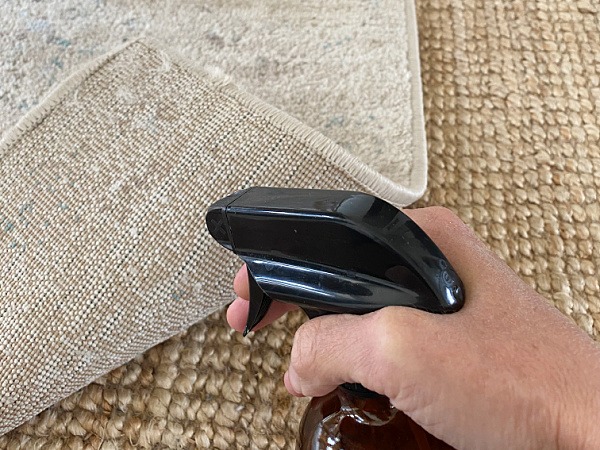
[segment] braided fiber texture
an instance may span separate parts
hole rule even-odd
[[[600,113],[600,9],[591,2],[528,0],[495,1],[479,0],[419,0],[417,8],[429,159],[428,190],[416,206],[443,205],[451,208],[527,282],[573,320],[596,341],[600,332],[600,289],[597,281],[600,264],[600,207],[598,201],[600,161]],[[244,339],[228,329],[221,311],[179,335],[151,349],[35,417],[27,423],[0,438],[0,448],[121,448],[144,447],[167,448],[291,448],[304,401],[291,398],[281,384],[294,331],[303,319],[299,314],[290,314],[270,327]]]

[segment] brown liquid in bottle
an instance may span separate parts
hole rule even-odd
[[[342,388],[338,388],[326,396],[313,398],[306,410],[300,425],[299,441],[297,446],[299,450],[385,450],[391,449],[440,450],[453,449],[449,445],[429,434],[403,413],[392,406],[388,398],[383,396],[371,398],[362,398]]]

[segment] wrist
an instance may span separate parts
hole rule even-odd
[[[556,448],[561,449],[565,448],[576,449],[596,449],[600,448],[600,433],[598,429],[598,422],[600,418],[597,413],[595,418],[589,417],[576,423],[572,423],[568,426],[565,426],[565,423],[558,423],[556,429]]]
[[[570,383],[578,391],[576,395],[569,396],[568,402],[569,406],[564,409],[557,424],[556,441],[558,448],[590,449],[600,449],[600,353],[596,353],[596,369],[587,374],[583,373]],[[590,364],[592,369],[595,364]]]
[[[587,392],[588,401],[578,407],[578,414],[572,414],[571,426],[559,434],[558,448],[565,448],[590,449],[600,449],[600,383],[595,383],[599,385],[593,392]]]

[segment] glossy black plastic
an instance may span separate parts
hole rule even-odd
[[[325,314],[338,313],[364,314],[388,306],[408,306],[435,313],[452,313],[463,307],[465,294],[462,282],[446,258],[425,232],[396,207],[376,197],[359,192],[255,187],[235,193],[218,201],[209,208],[206,219],[209,232],[223,246],[235,252],[247,265],[250,284],[250,307],[245,334],[258,324],[265,315],[273,298],[300,306],[310,318]]]

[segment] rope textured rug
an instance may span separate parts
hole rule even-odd
[[[598,339],[600,328],[600,291],[597,280],[600,263],[600,208],[598,201],[600,158],[599,138],[600,71],[597,64],[600,53],[600,12],[595,5],[587,2],[523,0],[500,2],[484,1],[424,0],[417,3],[425,111],[429,149],[429,189],[416,206],[445,205],[455,210],[518,274],[571,318],[593,338]],[[246,339],[229,330],[220,312],[141,355],[0,438],[0,448],[36,447],[41,448],[123,448],[138,447],[291,448],[303,401],[289,397],[281,382],[295,329],[303,319],[295,313]],[[321,176],[352,187],[359,183],[332,163]],[[165,201],[165,211],[192,220],[180,202]],[[301,153],[300,163],[314,168],[326,163],[310,152]],[[216,298],[228,293],[228,283],[221,286],[201,286]],[[166,237],[160,256],[167,258],[179,252],[168,245],[175,240]],[[192,197],[197,190],[183,190],[184,176],[177,191]],[[57,205],[55,214],[69,213],[69,202],[66,211]],[[178,234],[179,228],[172,225],[167,233]],[[198,273],[191,262],[187,274]],[[298,180],[299,185],[310,185],[310,180]],[[104,224],[104,233],[116,224]],[[194,133],[194,129],[184,129],[180,133]],[[282,137],[275,133],[273,145]],[[148,161],[149,173],[155,167]],[[233,273],[233,260],[227,270]],[[193,171],[193,165],[181,170]]]

